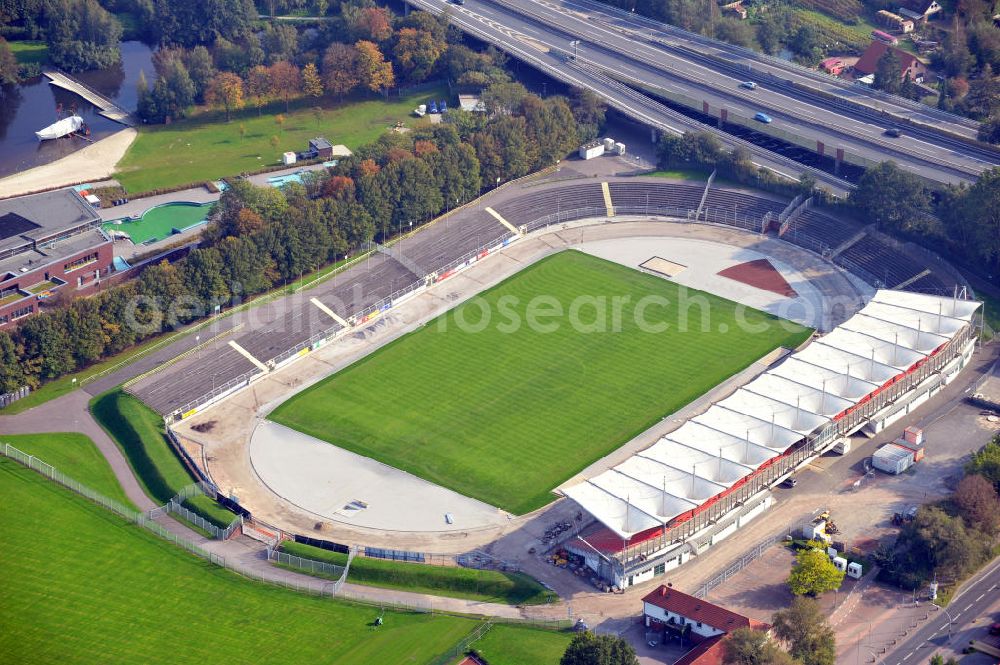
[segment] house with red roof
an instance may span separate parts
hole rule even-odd
[[[645,623],[648,633],[659,633],[661,642],[672,636],[679,636],[695,646],[673,665],[715,665],[722,662],[722,641],[726,634],[740,628],[769,631],[770,625],[750,618],[665,585],[661,585],[643,598]]]
[[[862,75],[874,75],[879,59],[890,49],[894,51],[900,63],[900,71],[899,76],[902,81],[908,73],[911,80],[917,82],[922,82],[927,70],[927,66],[910,53],[890,46],[880,41],[873,41],[854,65],[855,72]]]

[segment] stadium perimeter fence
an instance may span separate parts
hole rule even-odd
[[[400,612],[414,612],[463,616],[470,615],[436,608],[433,603],[414,599],[403,602],[387,602],[376,600],[362,592],[355,591],[345,586],[349,566],[344,566],[339,579],[329,580],[292,572],[285,574],[267,564],[261,569],[251,567],[220,554],[209,551],[202,544],[169,529],[157,522],[156,518],[104,495],[75,480],[39,458],[24,452],[9,444],[1,443],[0,455],[12,460],[138,526],[198,557],[250,580],[312,595],[349,600],[355,603]],[[490,622],[534,625],[541,628],[562,629],[571,625],[568,619],[555,619],[542,615],[533,617],[526,615],[519,619],[492,617]],[[243,519],[235,521],[236,528],[242,527]]]

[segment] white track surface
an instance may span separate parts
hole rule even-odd
[[[320,517],[338,522],[390,531],[457,531],[505,524],[508,520],[507,514],[494,507],[444,488],[369,458],[361,456],[265,419],[255,428],[250,445],[251,462],[259,478],[275,493],[291,503]],[[347,507],[355,501],[365,502],[367,508]],[[446,524],[445,513],[453,514],[453,525]]]
[[[708,292],[714,295],[817,329],[823,329],[823,295],[806,277],[791,267],[769,256],[749,249],[701,239],[641,236],[637,237],[586,242],[574,247],[583,252],[664,278],[663,274],[642,269],[639,265],[656,256],[686,267],[669,280],[675,283]],[[767,259],[797,293],[798,297],[790,298],[718,275],[720,271],[735,265],[759,259]]]

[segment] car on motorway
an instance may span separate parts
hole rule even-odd
[[[753,118],[758,121],[763,123],[768,124],[772,122],[772,118],[764,112],[757,112]]]
[[[781,484],[782,487],[791,488],[795,487],[797,484],[797,480],[793,477],[790,476],[784,480]]]
[[[890,137],[897,138],[901,136],[903,132],[897,128],[888,128],[884,133],[885,135]]]
[[[754,90],[757,88],[757,84],[755,82],[751,81],[745,81],[740,84],[742,88],[745,88],[750,90]]]
[[[463,5],[465,4],[465,0],[452,0],[450,1],[457,5]]]

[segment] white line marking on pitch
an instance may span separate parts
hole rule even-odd
[[[311,297],[309,301],[326,314],[336,321],[337,323],[346,328],[349,327],[347,321],[338,315],[315,297]]]
[[[267,366],[252,355],[245,349],[233,340],[230,340],[228,343],[231,347],[245,357],[260,369],[265,372],[269,371]]]
[[[496,211],[490,207],[486,207],[485,210],[488,213],[513,233],[517,235],[521,235],[518,229],[504,218]]]

